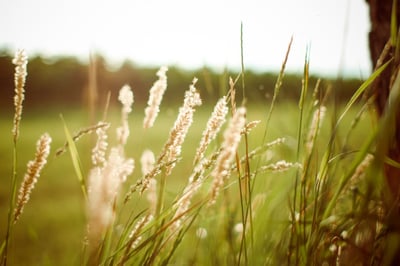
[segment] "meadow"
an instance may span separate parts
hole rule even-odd
[[[305,71],[302,84],[297,85],[301,95],[297,102],[281,99],[279,93],[284,77],[284,67],[277,78],[274,96],[263,103],[248,102],[236,98],[236,90],[245,90],[245,76],[231,83],[217,109],[212,102],[198,102],[202,89],[189,84],[185,94],[175,96],[182,98],[182,106],[162,102],[154,126],[143,128],[146,105],[133,103],[124,95],[131,90],[124,86],[119,95],[111,95],[109,108],[100,105],[96,108],[94,125],[85,109],[50,110],[25,108],[22,114],[17,142],[15,137],[13,112],[0,113],[0,140],[1,178],[0,236],[5,238],[1,249],[3,264],[16,265],[297,265],[331,265],[355,262],[390,262],[399,243],[397,233],[386,233],[393,216],[382,195],[387,190],[380,170],[385,159],[379,155],[382,132],[388,132],[389,125],[377,122],[368,98],[360,97],[379,72],[370,76],[347,102],[336,103],[333,90],[314,84],[308,84],[309,73]],[[50,155],[20,216],[12,221],[16,200],[11,197],[14,178],[17,194],[29,161],[35,156],[35,143],[45,131],[52,137]],[[196,160],[199,144],[205,134],[207,142],[202,155]],[[152,150],[153,158],[144,156],[146,150]],[[212,128],[215,134],[203,131]],[[162,86],[156,80],[153,87]],[[215,120],[208,124],[210,117]]]

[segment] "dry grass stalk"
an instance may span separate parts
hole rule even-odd
[[[14,104],[15,108],[15,112],[14,116],[12,134],[13,132],[14,143],[16,142],[19,136],[19,126],[22,114],[24,95],[25,90],[24,89],[26,80],[27,72],[27,65],[28,61],[27,56],[24,50],[17,50],[13,59],[12,62],[15,66],[14,82],[15,88]]]
[[[105,122],[100,122],[96,125],[95,125],[80,129],[79,131],[72,136],[72,140],[75,142],[79,140],[82,136],[89,134],[98,130],[99,129],[104,127],[107,128],[111,125],[110,124]],[[60,156],[62,154],[67,150],[68,146],[68,141],[66,141],[64,145],[60,148],[57,149],[55,153],[57,155],[55,156]]]
[[[146,225],[152,221],[154,216],[150,214],[144,216],[135,226],[133,230],[131,232],[129,236],[129,242],[128,246],[130,249],[134,249],[137,246],[141,239],[140,235],[141,231]]]
[[[267,171],[278,172],[283,172],[288,170],[294,167],[298,168],[302,168],[302,164],[298,163],[288,162],[284,160],[280,160],[272,164],[267,165],[260,168],[257,172],[263,172]]]
[[[161,163],[156,165],[152,168],[150,172],[149,172],[141,178],[133,185],[130,186],[129,190],[126,195],[125,198],[124,202],[126,203],[131,198],[132,194],[138,190],[142,193],[148,189],[150,182],[150,180],[160,173],[162,168],[166,165],[165,163]]]
[[[262,120],[256,120],[252,121],[246,124],[241,133],[242,134],[249,134],[251,130],[252,131],[261,121]]]
[[[221,127],[225,121],[226,114],[228,113],[228,109],[226,100],[225,96],[219,100],[215,106],[211,116],[208,121],[206,128],[203,133],[200,143],[195,155],[194,164],[197,164],[203,158],[205,150],[210,143],[216,136],[219,131],[220,131]]]
[[[150,90],[149,100],[148,101],[148,105],[145,110],[145,117],[143,123],[143,127],[145,128],[149,128],[153,126],[160,109],[159,107],[161,103],[164,94],[167,88],[167,80],[166,71],[169,69],[163,65],[157,73],[157,75],[159,78],[153,85]]]
[[[129,258],[129,252],[133,249],[137,247],[142,238],[140,234],[143,228],[153,220],[153,216],[149,214],[140,219],[135,225],[133,229],[129,235],[129,238],[127,242],[125,247],[124,254],[117,265],[125,265],[126,262]]]
[[[222,144],[222,150],[216,160],[216,165],[214,169],[211,174],[213,177],[213,181],[210,193],[211,196],[210,205],[214,204],[221,188],[225,182],[225,180],[229,178],[231,166],[231,164],[235,156],[241,137],[241,133],[245,125],[246,109],[243,107],[239,107],[230,122],[228,127],[224,134],[224,140]]]
[[[177,208],[173,217],[172,220],[176,220],[175,221],[172,226],[173,229],[177,230],[181,227],[182,221],[185,217],[185,214],[188,210],[190,206],[191,202],[192,199],[194,195],[199,189],[203,183],[203,179],[202,178],[189,182],[189,183],[185,188],[181,196],[174,206]]]
[[[123,106],[121,115],[122,119],[122,126],[118,128],[117,129],[117,135],[118,141],[122,147],[125,145],[130,133],[129,129],[128,120],[128,116],[129,114],[132,110],[132,106],[134,99],[132,91],[129,85],[124,85],[120,90],[118,98],[120,102],[121,102]]]
[[[173,208],[176,208],[176,210],[172,220],[176,220],[172,226],[173,229],[178,230],[180,227],[186,215],[185,214],[188,210],[190,206],[193,197],[203,184],[207,176],[204,176],[205,171],[214,165],[217,157],[221,151],[217,151],[212,154],[209,158],[203,158],[196,166],[193,172],[189,178],[188,183],[179,199],[175,203]]]
[[[176,220],[171,227],[176,231],[181,227],[182,222],[185,218],[193,197],[203,184],[206,177],[204,175],[205,171],[215,164],[216,159],[220,153],[220,149],[211,155],[210,158],[202,158],[200,162],[195,166],[194,170],[188,179],[188,183],[179,199],[175,203],[173,208],[176,208],[176,210],[172,220]]]
[[[270,151],[270,148],[277,146],[285,142],[287,140],[284,138],[279,138],[275,140],[265,144],[256,148],[250,152],[249,152],[247,156],[244,156],[240,158],[240,163],[245,163],[247,159],[251,159],[260,154],[263,152],[268,151],[266,152]]]
[[[236,91],[234,87],[236,83],[237,80],[234,81],[230,76],[229,80],[229,84],[230,88],[229,92],[231,101],[231,110],[232,114],[236,113],[236,101],[235,95],[236,97]]]
[[[326,107],[324,106],[320,106],[319,108],[315,110],[312,121],[310,127],[306,142],[306,150],[307,154],[311,154],[311,153],[313,149],[316,138],[318,136],[320,128],[321,125],[326,113]]]
[[[32,191],[40,175],[41,170],[47,162],[47,158],[50,152],[50,144],[52,140],[50,136],[46,133],[40,137],[37,143],[37,147],[35,156],[34,160],[28,162],[27,167],[27,171],[24,177],[19,191],[15,209],[14,214],[14,223],[16,223],[23,211],[24,207],[29,200]]]
[[[200,96],[195,87],[197,81],[196,77],[190,86],[188,91],[185,92],[184,104],[179,110],[178,117],[173,127],[170,132],[168,140],[164,148],[167,157],[166,160],[169,163],[166,168],[166,175],[170,175],[172,170],[175,166],[175,162],[178,157],[181,153],[181,147],[183,143],[189,129],[193,121],[193,117],[195,110],[194,108],[201,105],[202,103]]]

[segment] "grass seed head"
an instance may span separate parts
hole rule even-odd
[[[230,167],[236,153],[241,137],[241,133],[245,125],[246,108],[242,107],[239,107],[231,120],[229,125],[227,129],[224,134],[224,140],[222,144],[222,150],[216,160],[216,165],[214,169],[211,174],[214,177],[210,193],[211,195],[210,205],[214,204],[221,188],[225,182],[229,177],[231,167]]]
[[[208,121],[206,128],[203,132],[199,147],[197,149],[194,161],[194,165],[198,162],[203,158],[205,150],[210,143],[216,136],[225,121],[225,118],[228,112],[226,97],[225,96],[219,100],[215,106],[211,116]]]
[[[41,170],[47,162],[47,158],[50,152],[50,145],[52,140],[50,136],[46,133],[40,137],[37,143],[37,147],[35,156],[34,160],[28,162],[27,171],[24,177],[19,191],[16,205],[14,213],[14,223],[16,223],[23,211],[24,207],[29,200],[32,191],[40,175]]]
[[[200,96],[195,87],[195,84],[198,80],[194,78],[193,82],[185,93],[184,104],[179,110],[178,118],[175,122],[173,127],[170,133],[169,139],[167,143],[164,148],[167,152],[167,162],[169,163],[166,168],[166,175],[170,175],[172,170],[175,166],[175,162],[178,157],[181,153],[181,147],[183,143],[189,129],[193,121],[193,117],[195,110],[195,106],[200,106],[202,103]]]
[[[24,50],[17,50],[13,59],[12,62],[15,66],[14,82],[15,88],[14,104],[15,108],[15,112],[14,116],[12,134],[13,132],[14,143],[18,139],[19,135],[19,126],[22,114],[23,104],[25,89],[25,85],[27,73],[27,65],[28,61],[27,56]]]
[[[97,166],[104,165],[105,161],[106,161],[105,156],[107,150],[108,144],[107,140],[108,136],[106,131],[109,127],[109,123],[108,125],[104,127],[100,127],[96,129],[97,139],[95,146],[92,151],[92,162],[94,166]],[[98,123],[101,124],[102,122]]]
[[[143,127],[145,128],[149,128],[153,126],[160,109],[160,105],[164,94],[167,88],[167,80],[166,71],[169,69],[165,66],[160,68],[160,70],[156,73],[159,78],[153,85],[150,90],[150,92],[149,99],[147,103],[148,105],[145,110],[145,117],[143,123]]]

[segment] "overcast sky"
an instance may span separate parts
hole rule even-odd
[[[156,66],[176,64],[180,66],[193,68],[205,65],[218,68],[227,67],[234,70],[240,68],[240,25],[243,21],[244,37],[244,62],[246,68],[262,71],[279,71],[291,35],[295,38],[287,66],[289,71],[302,71],[307,44],[311,46],[311,72],[318,74],[337,75],[341,68],[344,74],[365,78],[370,72],[371,66],[369,59],[367,36],[369,29],[368,7],[365,0],[232,0],[228,1],[214,0],[191,1],[187,0],[119,0],[108,1],[102,0],[0,0],[0,48],[5,47],[13,51],[18,48],[25,48],[29,54],[41,53],[45,55],[67,54],[87,58],[90,51],[100,52],[114,62],[120,62],[125,59],[129,59],[140,64]]]

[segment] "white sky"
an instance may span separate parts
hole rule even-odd
[[[200,67],[204,65],[220,68],[240,69],[240,23],[243,22],[244,32],[244,62],[246,68],[264,71],[279,71],[290,37],[294,36],[294,42],[287,66],[290,71],[302,71],[307,43],[311,45],[311,72],[317,74],[337,75],[342,64],[344,74],[365,77],[369,74],[371,66],[369,59],[367,36],[369,29],[368,7],[365,0],[234,0],[227,1],[215,0],[192,1],[188,0],[76,0],[0,0],[0,47],[6,47],[10,49],[25,48],[30,55],[39,52],[46,55],[57,55],[61,54],[76,55],[87,58],[90,51],[98,51],[116,63],[128,58],[139,64],[156,66],[176,64],[183,67]]]

